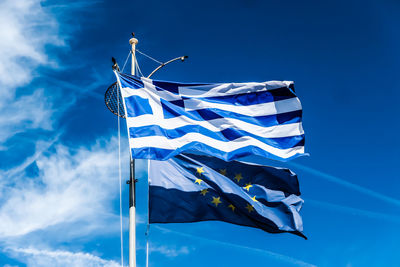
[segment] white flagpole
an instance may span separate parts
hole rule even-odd
[[[130,156],[130,181],[129,185],[130,187],[129,216],[129,267],[136,267],[136,238],[135,217],[135,208],[136,204],[135,189],[135,185],[136,181],[135,176],[135,161]],[[135,76],[136,63],[135,52],[135,48],[138,41],[137,39],[133,37],[128,41],[131,45],[132,60],[131,67],[131,74]]]

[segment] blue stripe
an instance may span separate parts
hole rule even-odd
[[[300,122],[302,121],[302,110],[298,110],[290,112],[271,115],[263,116],[258,116],[254,117],[228,111],[216,109],[204,109],[200,110],[194,111],[189,111],[185,113],[188,117],[198,121],[211,120],[221,118],[230,118],[239,120],[256,125],[262,126],[264,127],[273,126],[281,124],[286,124]]]
[[[136,76],[132,76],[121,73],[119,73],[121,87],[125,88],[126,87],[136,89],[144,88],[144,85],[140,78]]]
[[[215,103],[235,105],[241,106],[245,106],[258,104],[271,102],[293,98],[296,98],[296,96],[289,88],[285,87],[284,88],[280,88],[267,91],[253,92],[231,95],[213,97],[195,98],[197,99],[209,102]]]
[[[137,148],[131,148],[132,158],[152,159],[157,160],[166,160],[183,152],[188,153],[199,155],[205,155],[217,157],[226,161],[239,160],[242,158],[249,156],[253,156],[252,160],[257,160],[261,161],[266,158],[286,162],[298,157],[307,155],[308,154],[298,153],[286,159],[270,153],[261,149],[261,148],[254,146],[249,146],[243,147],[233,151],[229,152],[222,151],[210,146],[200,142],[195,141],[174,150],[164,149],[154,147],[150,147],[149,143],[149,147]]]
[[[292,123],[301,122],[302,110],[300,110],[284,113],[265,116],[258,116],[256,117],[248,116],[228,111],[217,109],[204,109],[193,111],[186,111],[182,106],[182,100],[174,101],[169,102],[161,99],[161,103],[163,110],[164,117],[165,119],[178,117],[183,115],[191,119],[198,121],[210,120],[222,118],[231,118],[240,120],[249,123],[265,127],[277,125],[282,124],[287,124]]]
[[[156,90],[161,91],[168,91],[172,93],[179,94],[179,87],[188,87],[205,85],[207,84],[189,83],[181,83],[173,82],[161,81],[153,80],[152,82],[153,84],[156,88]]]
[[[173,129],[166,129],[162,128],[158,125],[148,125],[150,126],[134,127],[129,127],[129,134],[130,138],[136,138],[150,136],[164,136],[169,139],[173,139],[178,138],[184,136],[189,133],[198,133],[203,135],[217,140],[226,142],[233,141],[237,139],[245,136],[249,136],[273,147],[281,149],[285,149],[297,146],[304,145],[304,135],[292,136],[288,137],[270,138],[264,138],[253,134],[243,130],[239,130],[231,128],[225,129],[218,132],[214,132],[199,125],[188,125],[181,127]]]

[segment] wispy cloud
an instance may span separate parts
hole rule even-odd
[[[163,227],[158,226],[154,226],[152,227],[160,230],[164,232],[176,234],[182,236],[196,239],[221,245],[233,247],[241,249],[252,250],[250,251],[261,253],[270,257],[274,259],[298,266],[310,267],[314,267],[316,265],[311,264],[295,258],[267,250],[244,246],[236,244],[221,241],[202,237],[189,234],[171,230]]]
[[[103,99],[102,95],[96,94],[95,89],[103,85],[99,76],[95,72],[85,79],[84,91],[80,82],[47,79],[50,71],[69,71],[71,67],[61,62],[56,53],[62,53],[59,48],[68,50],[69,31],[73,31],[75,26],[62,23],[66,12],[92,5],[95,1],[76,1],[67,5],[53,5],[42,0],[0,1],[0,88],[0,145],[3,155],[14,155],[18,149],[23,150],[19,159],[4,165],[0,173],[0,247],[14,248],[11,253],[24,261],[29,266],[118,266],[117,262],[104,260],[92,254],[55,250],[51,246],[80,237],[95,238],[100,235],[119,234],[119,219],[114,210],[113,202],[118,196],[117,142],[115,138],[98,140],[95,144],[79,147],[66,146],[60,143],[60,137],[63,133],[63,129],[58,129],[57,121],[76,101],[80,95]],[[42,235],[49,237],[43,241]]]
[[[11,256],[18,252],[18,259],[24,258],[28,266],[114,266],[115,262],[102,260],[85,253],[72,253],[65,251],[52,251],[51,247],[83,237],[92,239],[101,236],[119,234],[119,218],[113,208],[112,203],[118,196],[117,140],[113,137],[109,140],[99,140],[94,144],[88,147],[70,148],[55,142],[57,137],[48,143],[38,146],[35,155],[22,164],[8,171],[13,177],[9,176],[12,186],[1,186],[0,205],[0,246],[4,248],[17,248]],[[30,163],[37,165],[38,175],[32,179],[23,176],[24,170],[21,166],[25,166]],[[37,250],[38,244],[42,247],[51,248],[46,250]],[[52,149],[43,153],[43,149],[52,145]],[[127,218],[124,218],[125,231],[128,225]],[[43,241],[43,235],[48,237]],[[8,249],[6,254],[10,254]]]
[[[153,246],[150,248],[150,252],[157,252],[162,254],[168,257],[176,257],[180,255],[184,255],[189,254],[189,249],[187,246],[183,246],[178,248],[174,247],[162,246]]]
[[[165,256],[170,258],[174,258],[182,255],[186,255],[190,253],[191,251],[190,247],[184,246],[179,246],[181,247],[170,245],[161,245],[151,242],[149,245],[149,252],[152,253],[159,253]],[[142,246],[137,246],[137,249],[141,250],[145,250],[146,248]]]
[[[25,159],[24,162],[17,166],[9,169],[9,170],[2,172],[0,171],[1,176],[10,178],[13,177],[19,173],[23,173],[24,170],[33,163],[46,151],[55,143],[58,141],[63,132],[61,129],[54,137],[49,140],[38,140],[35,145],[36,145],[35,152],[33,155]],[[0,180],[0,184],[5,182],[5,178],[4,180]]]
[[[42,89],[38,89],[31,94],[22,96],[17,98],[7,97],[0,99],[0,112],[2,115],[0,118],[0,144],[4,142],[9,138],[18,133],[40,128],[46,130],[52,130],[52,118],[53,108],[49,97],[46,97]]]
[[[356,184],[351,183],[343,179],[320,171],[300,164],[294,163],[290,162],[292,163],[288,163],[288,165],[295,167],[312,174],[318,177],[337,184],[348,188],[353,190],[386,202],[398,206],[400,206],[400,200],[391,197],[375,191],[361,186]]]
[[[5,0],[0,2],[0,86],[2,89],[0,92],[0,112],[2,115],[0,118],[0,144],[12,136],[19,132],[37,128],[48,130],[52,129],[51,116],[53,112],[53,108],[49,97],[44,94],[44,90],[40,88],[27,87],[17,93],[17,89],[22,86],[27,85],[38,74],[34,71],[40,66],[47,66],[52,65],[52,61],[48,57],[46,53],[46,49],[49,45],[58,46],[64,45],[63,40],[59,37],[58,30],[58,25],[55,17],[42,6],[40,0],[31,0],[19,1]]]
[[[102,95],[91,92],[100,86],[105,86],[96,72],[91,72],[91,76],[86,78],[85,90],[82,90],[82,83],[77,84],[52,78],[48,70],[62,70],[67,71],[78,66],[66,66],[61,62],[57,53],[61,51],[60,47],[65,51],[69,49],[68,41],[75,28],[69,24],[62,23],[65,14],[73,10],[95,4],[95,1],[77,1],[62,7],[50,5],[41,0],[23,0],[19,1],[5,0],[0,2],[0,85],[1,89],[0,94],[0,146],[10,138],[18,133],[31,131],[36,129],[53,130],[54,124],[63,112],[74,104],[78,95],[87,95],[101,99]],[[73,90],[77,94],[61,94]],[[42,79],[40,83],[31,83],[38,78]],[[49,49],[55,47],[59,49]]]
[[[71,266],[78,267],[97,267],[101,266],[108,267],[117,267],[121,265],[115,261],[102,259],[98,256],[88,253],[77,252],[73,252],[62,250],[41,250],[33,248],[14,248],[12,249],[8,249],[11,253],[21,261],[27,264],[28,267],[36,267],[51,266],[64,267],[62,266],[71,267]]]
[[[117,177],[118,177],[116,157],[117,153],[117,146],[116,139],[109,141],[100,141],[88,148],[71,149],[59,144],[55,146],[55,152],[49,155],[42,154],[36,158],[35,163],[38,169],[38,176],[31,180],[21,179],[15,180],[10,177],[14,184],[12,188],[3,191],[0,208],[0,237],[23,235],[61,223],[73,223],[79,221],[91,222],[97,215],[97,211],[112,213],[111,202],[117,196],[118,188]]]
[[[0,58],[2,58],[0,65],[0,85],[4,88],[14,88],[26,84],[31,81],[34,75],[33,71],[39,66],[51,63],[45,53],[47,45],[63,45],[63,41],[58,36],[58,25],[56,19],[42,7],[40,0],[29,0],[21,1],[5,0],[0,3],[0,36],[3,36],[0,40]],[[1,90],[2,96],[14,94],[12,90]]]

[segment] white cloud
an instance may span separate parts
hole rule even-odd
[[[62,266],[71,267],[71,266],[78,267],[95,267],[99,266],[106,267],[117,267],[121,265],[115,261],[111,260],[105,260],[99,257],[92,254],[79,252],[75,253],[69,251],[57,250],[53,251],[49,250],[40,250],[33,248],[15,248],[10,252],[17,255],[20,260],[26,263],[28,267],[44,267],[51,266],[64,267]]]
[[[162,254],[165,256],[170,257],[176,257],[182,255],[186,255],[190,253],[190,251],[188,247],[187,246],[177,247],[166,246],[164,245],[160,246],[152,244],[151,243],[149,247],[150,253],[155,252]]]
[[[23,163],[6,171],[2,172],[0,169],[0,174],[4,177],[15,177],[15,175],[17,175],[21,173],[28,167],[33,163],[47,150],[56,142],[58,141],[60,136],[63,132],[61,130],[55,137],[47,140],[38,140],[35,145],[35,153],[31,156],[25,159]],[[4,180],[0,180],[0,185],[5,182],[10,179],[2,179]]]
[[[59,224],[73,224],[79,222],[86,223],[99,220],[99,215],[104,214],[103,219],[112,217],[112,210],[111,203],[118,195],[117,141],[113,139],[109,141],[100,141],[89,148],[72,149],[62,145],[55,145],[55,152],[49,155],[44,154],[38,155],[35,161],[39,175],[33,179],[15,179],[8,177],[14,186],[2,191],[2,197],[0,207],[0,238],[10,237],[23,235]],[[115,217],[115,225],[119,225],[119,219]]]
[[[40,0],[26,0],[22,1],[4,0],[0,2],[0,59],[0,86],[8,88],[14,88],[18,86],[26,84],[32,80],[33,76],[32,70],[41,65],[50,63],[45,50],[47,45],[63,45],[62,41],[58,36],[58,27],[56,19],[47,11],[43,7]],[[2,90],[2,95],[13,93],[9,90]]]
[[[119,217],[114,213],[112,205],[118,194],[117,144],[115,139],[99,141],[90,147],[71,148],[57,143],[62,130],[58,129],[56,137],[51,140],[44,140],[49,135],[33,140],[18,140],[24,147],[35,148],[35,152],[18,166],[0,171],[0,247],[17,248],[7,252],[16,255],[30,266],[117,266],[117,262],[104,260],[92,254],[50,249],[55,245],[79,237],[94,238],[99,235],[115,234],[119,232]],[[76,97],[69,94],[63,95],[63,101],[59,101],[62,91],[69,90],[83,91],[64,81],[57,81],[58,92],[54,92],[47,79],[37,87],[35,78],[44,76],[41,67],[62,69],[63,65],[57,62],[57,56],[48,52],[50,46],[68,47],[64,42],[69,36],[60,34],[60,19],[68,9],[92,4],[93,2],[85,1],[69,4],[65,6],[46,6],[42,0],[2,0],[0,4],[0,92],[0,149],[12,154],[14,149],[5,142],[18,133],[26,132],[31,133],[36,129],[44,130],[48,133],[53,130],[57,118],[74,102]],[[29,166],[36,166],[37,177],[27,177],[24,170]],[[89,82],[85,92],[100,84]],[[62,25],[63,29],[72,30],[70,25]],[[48,237],[43,241],[43,233]]]
[[[54,123],[59,116],[75,102],[77,95],[86,94],[103,99],[103,95],[95,94],[92,90],[104,85],[96,74],[91,74],[91,79],[87,78],[87,86],[82,91],[82,83],[76,84],[56,79],[47,74],[43,76],[44,70],[68,70],[79,65],[83,67],[79,62],[75,62],[73,66],[62,63],[56,53],[62,53],[70,49],[67,42],[79,25],[73,25],[62,22],[66,20],[66,15],[70,15],[71,11],[80,10],[98,2],[96,1],[76,1],[66,5],[48,4],[43,0],[2,0],[0,6],[0,89],[0,150],[8,149],[4,144],[8,139],[18,133],[31,131],[37,129],[52,130]],[[41,77],[41,84],[35,86],[33,82],[37,77]],[[71,94],[71,89],[80,94]],[[63,91],[67,91],[70,93],[61,95]],[[53,80],[53,84],[47,82]]]
[[[10,137],[20,132],[25,132],[31,129],[35,129],[40,128],[46,130],[52,130],[52,120],[53,108],[49,98],[45,96],[43,90],[37,90],[31,94],[14,99],[8,99],[8,101],[0,101],[0,112],[2,115],[0,118],[0,144],[7,140]]]
[[[50,130],[52,125],[51,117],[53,110],[50,99],[45,95],[43,89],[32,87],[31,86],[24,88],[24,92],[19,92],[17,97],[17,89],[22,86],[27,85],[34,78],[37,67],[47,65],[53,65],[46,52],[46,48],[50,45],[54,45],[58,46],[63,45],[63,40],[59,37],[57,20],[54,15],[43,7],[40,0],[25,0],[21,1],[7,0],[2,0],[0,4],[0,86],[2,89],[0,92],[0,124],[0,144],[12,136],[19,132],[31,129],[38,128]]]
[[[72,241],[83,237],[91,239],[106,235],[115,235],[119,233],[119,216],[114,214],[112,203],[118,196],[119,191],[117,154],[118,148],[116,138],[109,140],[99,140],[90,147],[71,148],[60,144],[53,145],[57,140],[57,136],[54,139],[37,145],[35,154],[25,162],[7,172],[9,185],[0,185],[0,245],[5,248],[4,252],[30,266],[120,266],[114,261],[105,260],[91,254],[80,252],[72,252],[52,249],[63,243]],[[38,171],[38,176],[31,179],[24,176],[24,167],[29,163],[36,164]],[[128,226],[126,217],[123,225]],[[43,150],[50,147],[50,151]],[[80,245],[75,246],[79,249]]]

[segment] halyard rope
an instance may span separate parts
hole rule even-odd
[[[120,93],[121,92],[117,91],[118,115],[118,162],[119,182],[119,198],[120,218],[120,239],[121,259],[121,266],[123,267],[123,228],[122,223],[123,219],[122,214],[122,184],[121,163],[121,146],[120,119],[120,107],[119,103]],[[120,90],[119,86],[118,85],[118,90]],[[129,55],[128,53],[128,57],[129,59]]]

